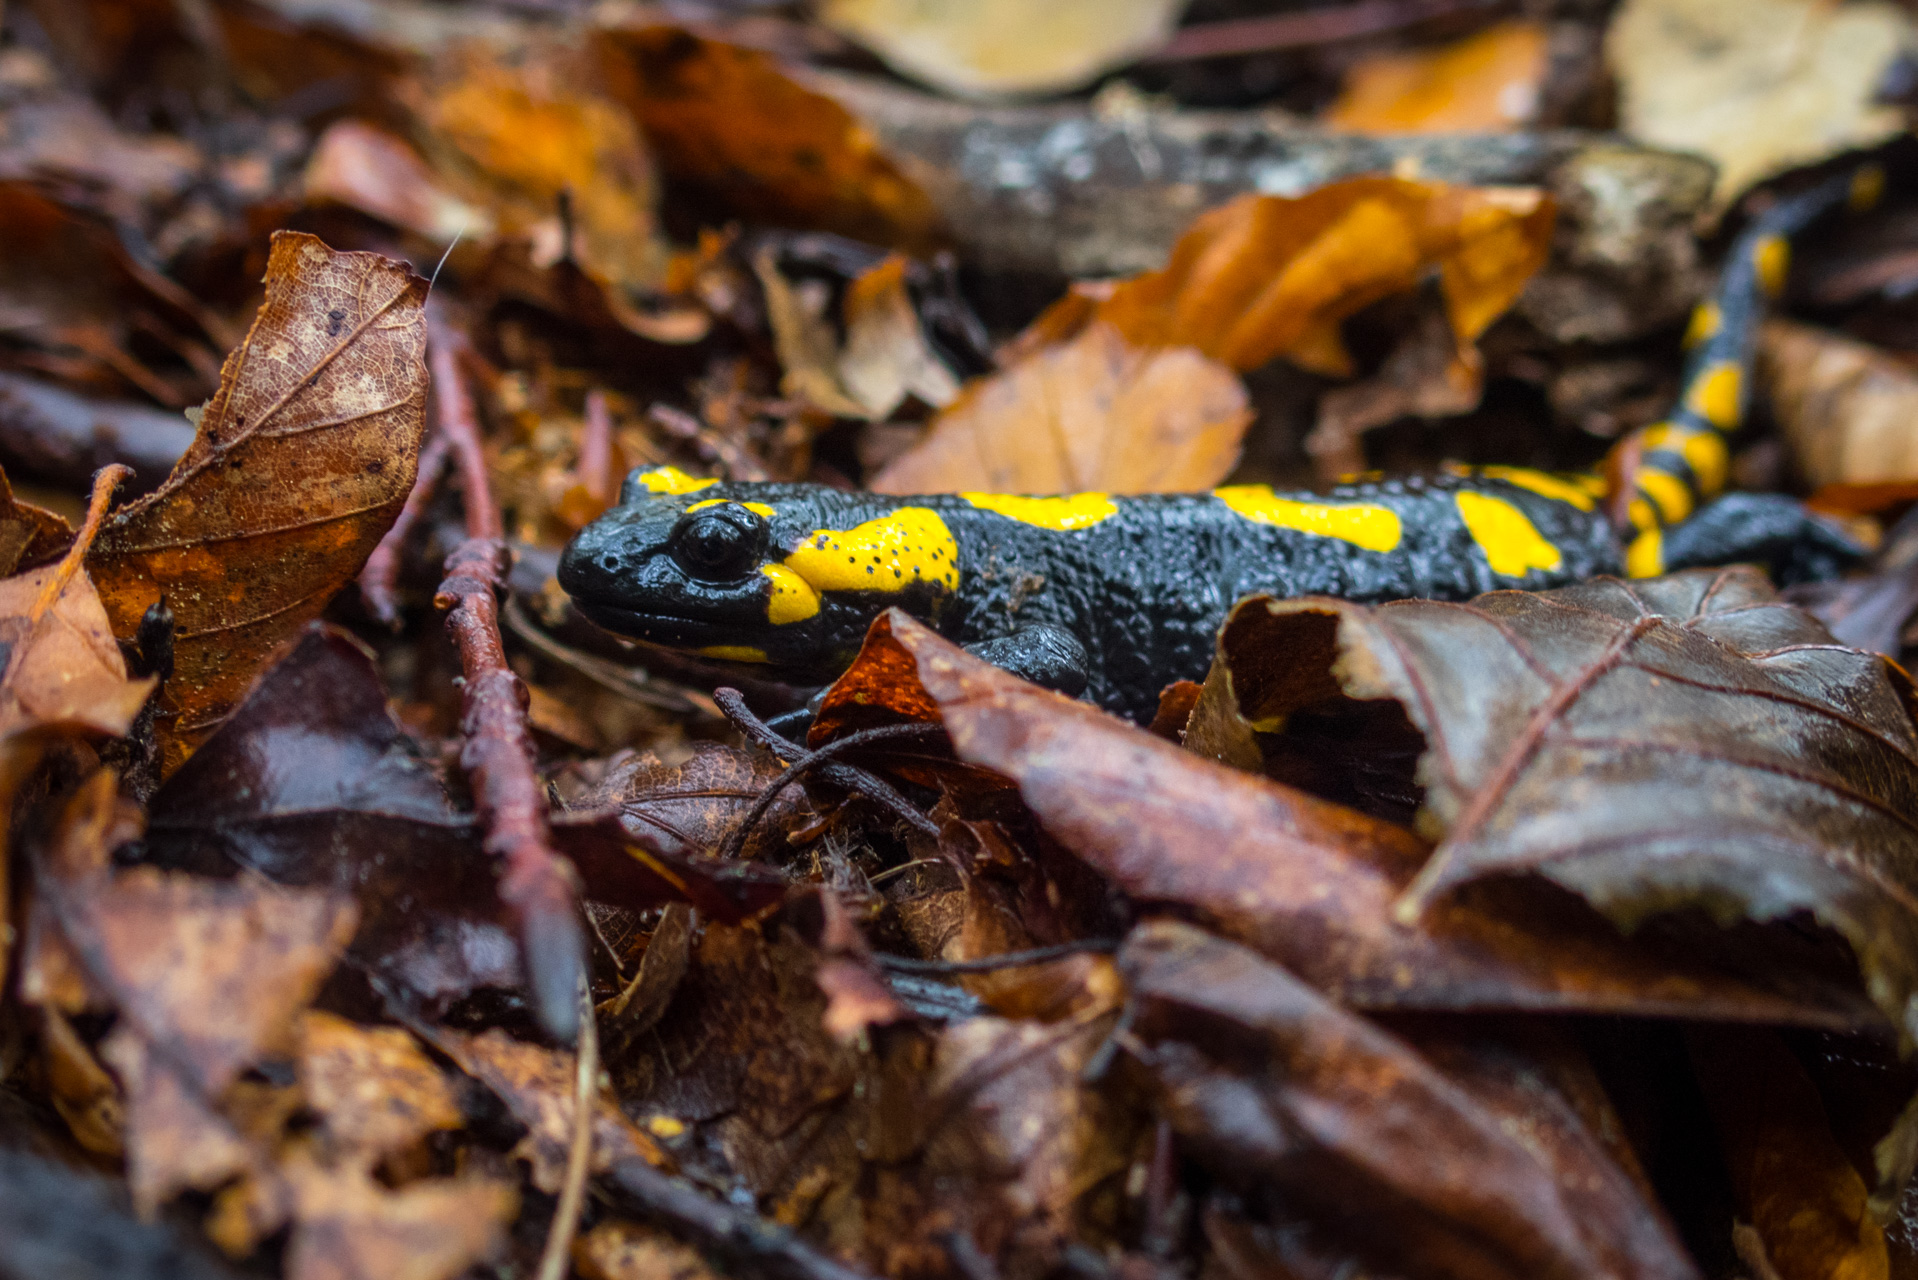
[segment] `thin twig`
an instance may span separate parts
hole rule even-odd
[[[599,1056],[597,1030],[588,987],[583,971],[578,993],[579,1027],[573,1125],[564,1180],[535,1280],[563,1280],[568,1273],[571,1246],[578,1229],[590,1169],[594,1122],[598,1101]]]
[[[820,780],[862,796],[890,812],[928,836],[938,838],[937,826],[892,786],[873,772],[832,759],[827,755],[813,753],[781,736],[751,712],[738,690],[723,688],[714,691],[713,700],[727,718],[757,745],[784,761],[805,762],[800,772],[813,772]],[[798,775],[791,768],[759,797],[764,807],[769,808],[773,797]],[[743,846],[745,836],[764,814],[762,808],[739,827],[739,846]],[[937,726],[919,726],[930,733],[943,731]],[[846,739],[830,745],[837,750]]]
[[[615,429],[606,395],[597,387],[587,392],[580,448],[576,468],[580,484],[595,502],[609,507],[616,497],[619,477],[614,473]]]
[[[736,1272],[762,1275],[771,1280],[872,1280],[869,1275],[832,1258],[790,1230],[747,1209],[708,1197],[683,1179],[663,1173],[639,1158],[627,1158],[614,1163],[609,1176],[617,1199],[627,1211],[637,1211],[676,1230],[701,1247],[733,1263]]]
[[[503,862],[499,896],[516,913],[534,1008],[548,1032],[561,1041],[572,1041],[580,1030],[576,993],[585,971],[585,943],[572,868],[552,847],[544,793],[534,766],[534,748],[526,716],[527,690],[507,662],[498,622],[498,602],[511,560],[488,482],[474,407],[458,368],[457,345],[463,340],[441,321],[432,320],[430,351],[440,432],[447,437],[463,478],[468,538],[448,556],[435,604],[448,611],[447,625],[461,655],[463,675],[461,765],[468,777],[485,834],[484,848]]]
[[[29,613],[29,625],[34,627],[58,599],[78,572],[95,539],[114,492],[121,483],[133,474],[130,468],[116,463],[102,468],[95,476],[86,517],[72,544],[46,582]],[[15,653],[24,652],[29,646],[14,645]]]
[[[1363,0],[1359,3],[1342,4],[1269,16],[1197,24],[1181,29],[1163,45],[1139,61],[1149,64],[1274,52],[1311,47],[1388,32],[1458,12],[1491,7],[1495,0]]]
[[[419,457],[415,482],[397,518],[366,561],[358,578],[362,598],[372,615],[384,625],[397,630],[401,623],[397,602],[397,586],[404,545],[426,513],[451,454],[451,445],[447,435],[436,430],[431,433]]]
[[[885,953],[873,953],[872,959],[881,968],[891,971],[918,974],[978,973],[1045,963],[1079,954],[1110,954],[1118,949],[1119,939],[1095,939],[1078,940],[1049,946],[1008,952],[971,960],[928,960]]]

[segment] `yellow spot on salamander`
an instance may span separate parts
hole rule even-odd
[[[1740,368],[1732,362],[1720,362],[1705,369],[1686,391],[1684,402],[1686,407],[1719,429],[1728,429],[1736,425],[1739,417],[1742,385]]]
[[[1682,343],[1683,347],[1688,350],[1708,340],[1717,334],[1722,326],[1722,312],[1716,301],[1706,300],[1698,304],[1692,312]]]
[[[1500,480],[1548,498],[1564,502],[1582,511],[1592,511],[1596,505],[1594,494],[1579,483],[1527,468],[1499,466],[1488,466],[1479,469],[1479,474],[1489,479]]]
[[[666,1140],[676,1139],[685,1133],[686,1125],[681,1121],[671,1116],[655,1114],[646,1120],[646,1128],[655,1137]]]
[[[1761,287],[1768,297],[1776,298],[1782,293],[1789,269],[1790,249],[1784,237],[1775,234],[1762,237],[1751,248],[1753,264]]]
[[[1724,485],[1728,469],[1728,452],[1724,439],[1715,432],[1683,427],[1668,422],[1656,424],[1646,429],[1642,444],[1646,452],[1663,449],[1681,452],[1692,472],[1703,495],[1716,494]]]
[[[1059,531],[1071,531],[1095,525],[1116,514],[1118,508],[1105,492],[1092,492],[1056,497],[1033,497],[971,492],[966,492],[959,495],[974,507],[1032,526]]]
[[[1629,503],[1627,509],[1627,520],[1632,527],[1641,531],[1648,532],[1657,530],[1660,526],[1656,510],[1648,500],[1642,497],[1634,497]]]
[[[1540,535],[1531,522],[1519,508],[1504,500],[1472,492],[1459,492],[1454,496],[1457,509],[1472,536],[1484,553],[1493,572],[1502,576],[1521,578],[1532,570],[1554,571],[1562,565],[1562,557],[1558,549]]]
[[[768,605],[768,621],[774,625],[783,625],[811,618],[820,611],[820,597],[818,591],[800,575],[784,565],[761,565],[760,572],[772,582],[772,593]]]
[[[640,474],[635,478],[651,493],[665,495],[681,495],[696,492],[719,482],[716,478],[698,478],[690,476],[673,466],[667,465],[654,468]]]
[[[957,544],[938,513],[927,508],[904,507],[845,531],[822,529],[807,535],[783,563],[818,592],[847,591],[899,591],[919,582],[928,583],[950,592],[958,589]]]
[[[768,657],[764,650],[753,646],[731,645],[710,645],[697,649],[699,656],[722,660],[749,663],[768,663]]]
[[[685,509],[689,513],[735,501],[740,505],[764,518],[771,519],[775,513],[774,508],[767,504],[733,499],[712,498],[696,502]]]
[[[1664,525],[1675,524],[1691,514],[1694,503],[1690,486],[1679,477],[1648,466],[1640,466],[1635,478],[1639,492],[1649,498],[1658,510],[1659,522]]]
[[[1214,489],[1212,494],[1237,514],[1253,522],[1291,529],[1316,536],[1337,538],[1367,550],[1388,553],[1397,547],[1403,533],[1399,515],[1389,508],[1374,504],[1334,504],[1301,502],[1276,496],[1268,485],[1241,485]]]
[[[1628,576],[1638,578],[1658,576],[1663,571],[1662,534],[1659,529],[1651,529],[1635,537],[1626,552],[1625,566]]]

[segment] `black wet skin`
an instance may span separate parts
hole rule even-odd
[[[668,647],[742,646],[761,649],[774,667],[795,678],[830,680],[853,658],[872,619],[897,605],[963,645],[1010,640],[1035,624],[1052,624],[1075,636],[1086,650],[1086,695],[1112,712],[1149,720],[1166,683],[1203,677],[1211,659],[1214,633],[1237,598],[1260,592],[1282,597],[1322,594],[1367,602],[1419,596],[1459,600],[1498,588],[1544,589],[1619,569],[1619,546],[1604,516],[1494,479],[1449,477],[1389,481],[1286,496],[1303,502],[1375,504],[1398,514],[1403,533],[1391,552],[1368,551],[1347,541],[1254,522],[1208,493],[1115,497],[1116,513],[1089,527],[1066,531],[1042,528],[976,507],[957,495],[903,497],[843,492],[816,485],[718,483],[681,495],[654,494],[630,477],[619,505],[582,531],[562,556],[558,580],[589,618],[616,632]],[[959,589],[949,594],[921,581],[895,591],[828,591],[811,619],[774,626],[766,618],[772,586],[759,566],[780,561],[817,529],[844,530],[908,507],[929,508],[940,515],[958,547]],[[1461,489],[1498,498],[1518,508],[1561,557],[1557,569],[1510,577],[1495,574],[1461,518],[1454,498]],[[746,501],[773,508],[770,521],[745,509]],[[727,540],[736,538],[735,563],[724,560]],[[715,518],[737,528],[713,537]]]

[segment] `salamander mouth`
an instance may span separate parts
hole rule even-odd
[[[708,646],[740,643],[746,629],[735,623],[717,623],[682,617],[650,613],[576,599],[574,604],[592,622],[615,633],[663,646],[678,649],[695,649]],[[745,640],[755,639],[757,635],[744,635]]]

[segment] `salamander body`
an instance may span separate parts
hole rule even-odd
[[[1622,569],[1638,577],[1698,564],[1759,560],[1787,579],[1828,575],[1857,554],[1847,539],[1780,496],[1737,494],[1710,503],[1725,481],[1728,434],[1742,418],[1756,317],[1783,281],[1786,236],[1871,186],[1869,169],[1783,200],[1759,217],[1733,247],[1717,296],[1698,308],[1680,403],[1666,420],[1640,432],[1625,446],[1625,520],[1616,528],[1600,507],[1607,488],[1598,478],[1494,467],[1340,487],[1319,495],[1240,485],[1195,494],[1023,496],[969,493],[907,497],[843,492],[819,485],[747,483],[694,478],[669,466],[633,472],[616,506],[580,533],[562,557],[558,580],[590,619],[614,631],[714,659],[768,664],[794,676],[828,680],[846,665],[879,612],[898,605],[1002,666],[1138,719],[1150,718],[1166,683],[1204,676],[1216,631],[1233,602],[1247,594],[1332,595],[1366,602],[1411,597],[1461,599],[1499,588],[1539,590]]]

